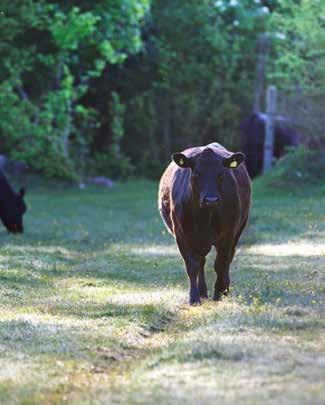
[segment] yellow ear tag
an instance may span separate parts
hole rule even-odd
[[[184,164],[185,163],[183,158],[181,158],[179,162],[179,163],[182,167]]]
[[[230,167],[232,168],[236,168],[237,166],[237,161],[233,161],[230,163]]]

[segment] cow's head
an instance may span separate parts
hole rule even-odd
[[[15,193],[5,202],[1,217],[2,222],[9,232],[14,233],[23,233],[23,216],[26,211],[26,205],[24,201],[25,190],[22,188],[19,193]]]
[[[191,171],[191,187],[193,192],[193,196],[195,200],[201,208],[218,208],[222,203],[222,195],[224,179],[225,175],[228,170],[232,170],[238,167],[244,160],[244,154],[240,153],[235,153],[228,157],[222,157],[216,154],[211,149],[207,148],[200,153],[192,157],[188,157],[182,153],[175,153],[172,157],[173,161],[181,168],[189,168]]]

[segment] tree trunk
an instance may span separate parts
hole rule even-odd
[[[170,103],[168,99],[168,96],[166,94],[165,99],[165,109],[164,114],[163,131],[164,151],[164,156],[166,160],[166,161],[170,160],[171,150],[171,114]]]
[[[66,124],[63,130],[62,137],[63,153],[66,159],[68,160],[69,158],[69,139],[71,128],[71,116],[72,110],[71,101],[68,101],[67,110],[67,119]]]
[[[156,114],[156,112],[154,106],[154,100],[151,98],[155,96],[153,94],[146,96],[147,108],[149,117],[148,134],[150,149],[153,159],[155,162],[159,162],[160,157],[159,154],[159,146],[155,139],[155,137],[156,125],[153,125],[153,122],[155,122],[154,118]]]
[[[257,59],[255,75],[254,86],[254,91],[253,112],[259,112],[263,110],[261,103],[261,101],[263,94],[265,81],[266,69],[266,63],[269,50],[269,40],[266,34],[260,34],[257,39]]]
[[[267,105],[266,116],[267,116],[265,126],[264,152],[263,167],[263,173],[270,169],[272,165],[273,156],[274,140],[274,121],[276,110],[276,100],[277,92],[275,86],[269,86],[267,92],[267,97],[266,101]]]

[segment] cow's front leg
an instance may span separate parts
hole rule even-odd
[[[205,257],[201,257],[200,260],[200,268],[198,278],[198,283],[199,293],[201,298],[208,298],[208,293],[204,270],[205,262],[206,261]]]
[[[201,266],[201,261],[200,256],[196,255],[184,241],[178,241],[177,242],[179,250],[183,258],[190,283],[189,304],[192,305],[197,305],[201,304],[199,288],[198,287],[198,278]]]
[[[193,258],[190,260],[185,262],[186,268],[186,269],[190,282],[189,304],[192,305],[197,305],[201,304],[199,288],[198,287],[198,277],[200,269],[200,262],[197,258]]]
[[[218,247],[218,251],[216,259],[214,264],[214,268],[217,275],[217,278],[215,283],[215,287],[213,299],[216,300],[220,300],[223,295],[227,295],[229,291],[230,282],[229,273],[230,265],[232,257],[233,249],[233,244],[229,242]]]

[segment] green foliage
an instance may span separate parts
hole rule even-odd
[[[268,78],[284,91],[290,88],[298,89],[299,109],[292,115],[308,143],[319,145],[324,139],[324,120],[322,111],[324,88],[324,6],[322,1],[290,1],[274,0],[267,2],[244,0],[97,0],[93,1],[29,0],[16,1],[2,0],[0,10],[0,119],[1,152],[15,159],[23,160],[36,170],[53,177],[77,178],[91,172],[97,172],[116,177],[126,177],[134,171],[141,176],[157,177],[173,152],[189,146],[217,141],[234,150],[240,147],[239,124],[244,115],[251,111],[256,62],[256,39],[261,33],[269,35],[272,45],[272,55],[268,63]]]
[[[312,1],[306,0],[302,0],[298,3],[290,0],[291,1],[282,1],[278,10],[272,15],[271,26],[274,31],[274,44],[277,52],[276,65],[273,71],[272,78],[276,80],[280,84],[290,86],[298,84],[303,91],[324,92],[325,88],[325,23],[324,19],[325,7],[324,2],[316,0]]]
[[[53,37],[53,39],[58,48],[63,51],[74,51],[78,49],[79,43],[86,41],[88,37],[93,35],[97,27],[96,26],[100,20],[99,16],[94,15],[90,12],[86,12],[82,13],[78,7],[73,7],[66,13],[59,10],[55,12],[53,20],[51,22],[50,31]]]
[[[324,179],[325,165],[325,152],[322,150],[319,151],[310,149],[305,146],[300,146],[300,147],[289,150],[289,153],[284,156],[278,161],[276,165],[265,177],[265,181],[269,184],[273,186],[287,189],[289,187],[296,187],[301,188],[301,186],[305,186],[311,183],[316,183],[323,179]]]
[[[140,23],[148,7],[147,0],[93,2],[91,9],[86,10],[80,2],[69,2],[63,5],[59,2],[53,2],[25,0],[18,4],[7,1],[1,3],[0,46],[0,55],[4,63],[0,71],[0,134],[4,140],[2,153],[8,153],[14,158],[26,161],[31,166],[50,176],[68,177],[73,178],[82,173],[89,158],[91,140],[96,126],[94,122],[94,108],[81,102],[89,88],[91,80],[101,75],[106,65],[122,63],[127,55],[138,51],[140,47]],[[115,126],[113,130],[116,138],[118,130]],[[120,31],[122,23],[124,28],[123,36]],[[114,149],[118,142],[114,137]],[[119,121],[119,116],[112,121]]]
[[[140,122],[142,126],[143,137],[138,150],[132,145],[128,152],[140,166],[148,167],[147,156],[149,155],[158,163],[169,161],[172,151],[193,145],[218,141],[230,148],[239,148],[238,128],[241,117],[241,108],[251,104],[251,91],[254,73],[255,57],[255,37],[263,28],[265,16],[258,13],[259,5],[248,1],[238,2],[234,5],[224,2],[174,0],[170,1],[161,1],[157,0],[152,2],[151,21],[154,31],[147,44],[148,51],[143,64],[150,64],[151,54],[156,54],[153,67],[155,74],[150,89],[127,104],[127,117],[131,122],[130,127]],[[150,150],[149,154],[144,153],[143,148]]]
[[[279,6],[273,14],[270,23],[270,28],[274,47],[272,60],[269,70],[269,77],[278,87],[283,94],[288,94],[288,98],[293,107],[290,112],[296,124],[305,136],[304,141],[314,146],[322,146],[325,141],[325,134],[324,129],[325,123],[323,111],[325,88],[325,2],[316,0],[302,0],[298,2],[290,0],[291,1],[279,1]]]

